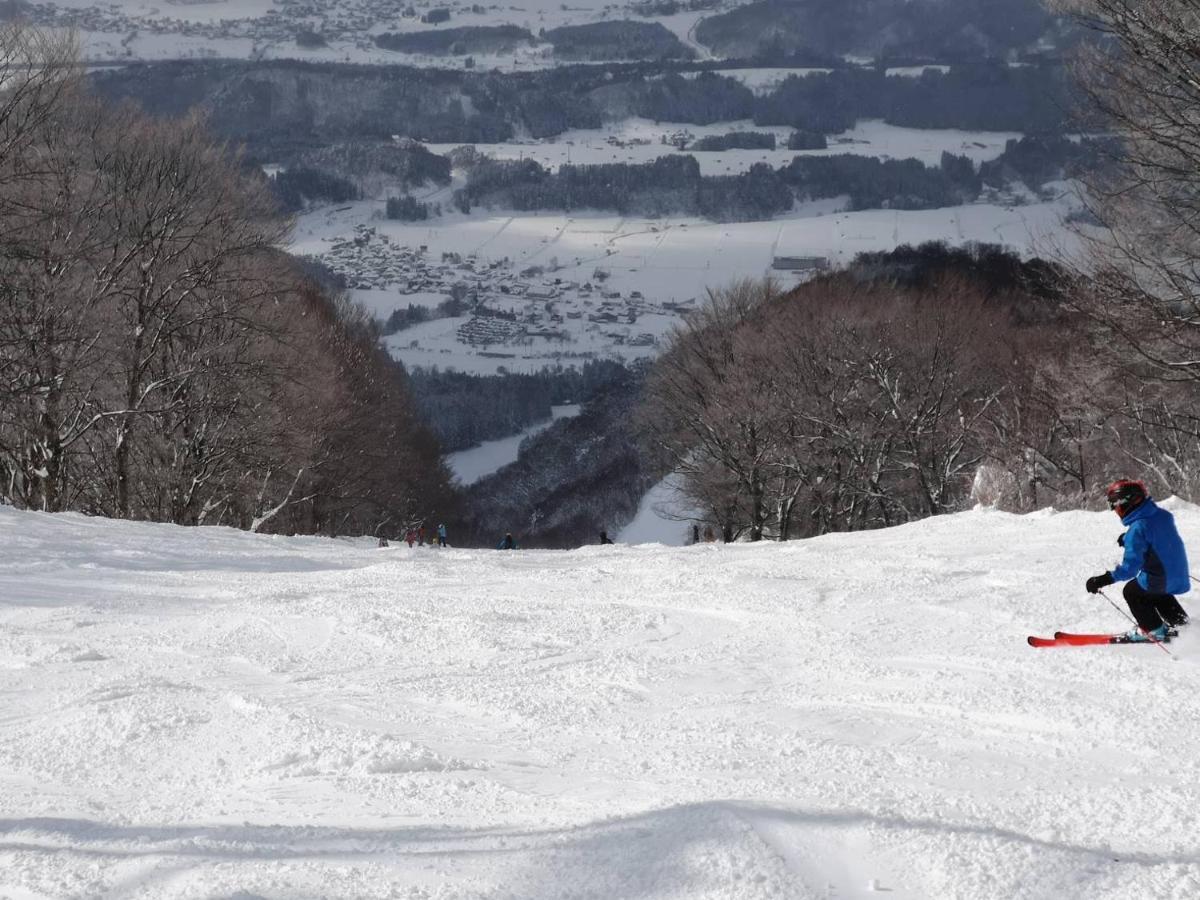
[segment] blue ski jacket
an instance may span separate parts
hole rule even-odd
[[[1110,572],[1115,581],[1129,580],[1136,575],[1138,584],[1150,593],[1181,594],[1190,591],[1189,567],[1185,547],[1176,527],[1173,515],[1148,498],[1122,518],[1122,523],[1129,527],[1124,539],[1124,556],[1122,562]]]

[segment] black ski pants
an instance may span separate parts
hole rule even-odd
[[[1134,579],[1125,583],[1123,590],[1123,594],[1134,617],[1141,628],[1148,631],[1158,628],[1164,623],[1174,626],[1186,624],[1189,618],[1174,595],[1148,592]]]

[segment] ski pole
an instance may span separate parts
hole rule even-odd
[[[1149,639],[1149,641],[1155,644],[1173,660],[1177,658],[1165,647],[1165,642],[1161,641],[1154,637],[1135,620],[1127,611],[1123,609],[1110,598],[1101,588],[1096,591],[1115,609],[1136,626],[1141,633]]]

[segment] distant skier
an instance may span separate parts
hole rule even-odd
[[[507,531],[504,537],[499,544],[497,549],[506,550],[514,550],[519,548],[511,533]]]
[[[1174,596],[1190,590],[1190,577],[1185,547],[1176,527],[1173,515],[1160,507],[1151,499],[1143,482],[1130,480],[1118,480],[1109,486],[1106,493],[1108,503],[1128,529],[1117,541],[1124,547],[1124,559],[1115,569],[1086,579],[1085,589],[1092,594],[1117,581],[1126,580],[1123,595],[1139,627],[1130,631],[1127,636],[1130,641],[1169,640],[1169,629],[1187,624],[1189,618]]]
[[[606,530],[601,530],[599,536],[601,545],[610,545],[614,543],[608,536]]]
[[[417,534],[419,546],[425,546],[427,532],[424,524],[423,523],[419,526]]]
[[[437,527],[438,546],[443,548],[447,546],[447,540],[446,542],[447,532],[445,524],[439,524]]]

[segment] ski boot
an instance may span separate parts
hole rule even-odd
[[[1151,642],[1166,643],[1179,633],[1164,624],[1152,630],[1144,631],[1139,627],[1133,628],[1124,635],[1124,643],[1138,643]]]

